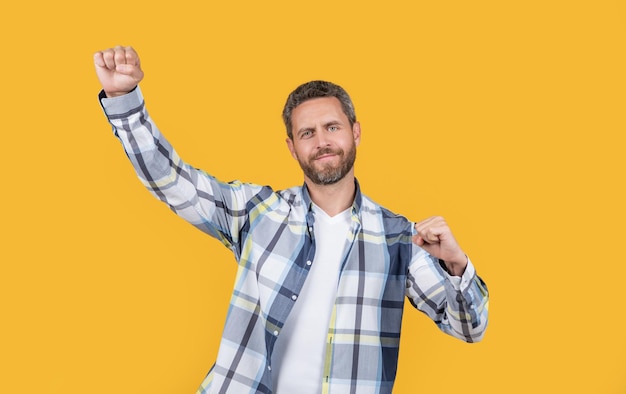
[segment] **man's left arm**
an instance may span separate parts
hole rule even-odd
[[[477,276],[473,265],[458,244],[445,220],[440,217],[433,217],[415,224],[413,239],[415,252],[409,269],[407,281],[407,295],[415,306],[432,318],[442,331],[467,342],[476,342],[482,339],[487,325],[488,315],[488,292],[485,283]]]

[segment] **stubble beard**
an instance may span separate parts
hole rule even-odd
[[[356,157],[356,146],[353,144],[347,153],[340,149],[336,150],[329,148],[322,149],[308,159],[308,161],[304,161],[298,158],[298,161],[304,173],[314,184],[321,185],[331,185],[336,183],[343,179],[353,167]],[[340,163],[336,166],[334,166],[329,163],[324,164],[322,169],[318,170],[315,167],[315,159],[325,154],[336,154],[340,159]]]

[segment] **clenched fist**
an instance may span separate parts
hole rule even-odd
[[[111,48],[94,53],[94,59],[97,76],[107,97],[114,97],[126,94],[134,89],[143,78],[144,74],[140,66],[140,61],[138,55],[132,47],[127,47],[118,46]]]
[[[465,270],[468,263],[467,257],[458,244],[446,222],[442,217],[436,216],[424,220],[415,224],[415,229],[417,234],[413,236],[413,242],[424,249],[430,254],[435,257],[443,260],[451,274],[457,276],[461,276]]]

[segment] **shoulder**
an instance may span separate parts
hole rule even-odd
[[[414,224],[404,216],[396,213],[372,200],[371,198],[362,194],[361,210],[363,217],[372,216],[377,218],[377,220],[381,222],[387,234],[405,234],[410,235]]]
[[[276,190],[269,186],[263,186],[252,184],[244,184],[238,183],[249,190],[254,190],[254,195],[249,199],[249,203],[253,206],[264,211],[275,211],[275,210],[287,212],[293,211],[295,209],[307,210],[305,200],[303,197],[302,187],[294,187],[282,190]]]
[[[268,185],[263,185],[235,180],[227,182],[223,182],[208,174],[205,174],[216,183],[214,189],[217,200],[231,199],[238,201],[245,201],[249,210],[264,210],[285,209],[290,210],[295,206],[297,207],[304,206],[302,188],[300,187],[294,187],[283,190],[276,190],[272,187]]]
[[[308,209],[302,186],[295,186],[290,188],[282,190],[276,191],[277,196],[284,202],[292,207],[299,208],[304,208]]]

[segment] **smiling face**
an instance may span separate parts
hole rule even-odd
[[[353,167],[356,156],[356,148],[360,141],[360,126],[357,121],[351,126],[348,118],[343,111],[340,101],[334,97],[323,97],[308,100],[297,106],[293,111],[291,118],[293,138],[287,138],[287,145],[292,155],[299,163],[304,173],[306,180],[318,185],[330,185],[336,183],[348,175],[353,176]]]

